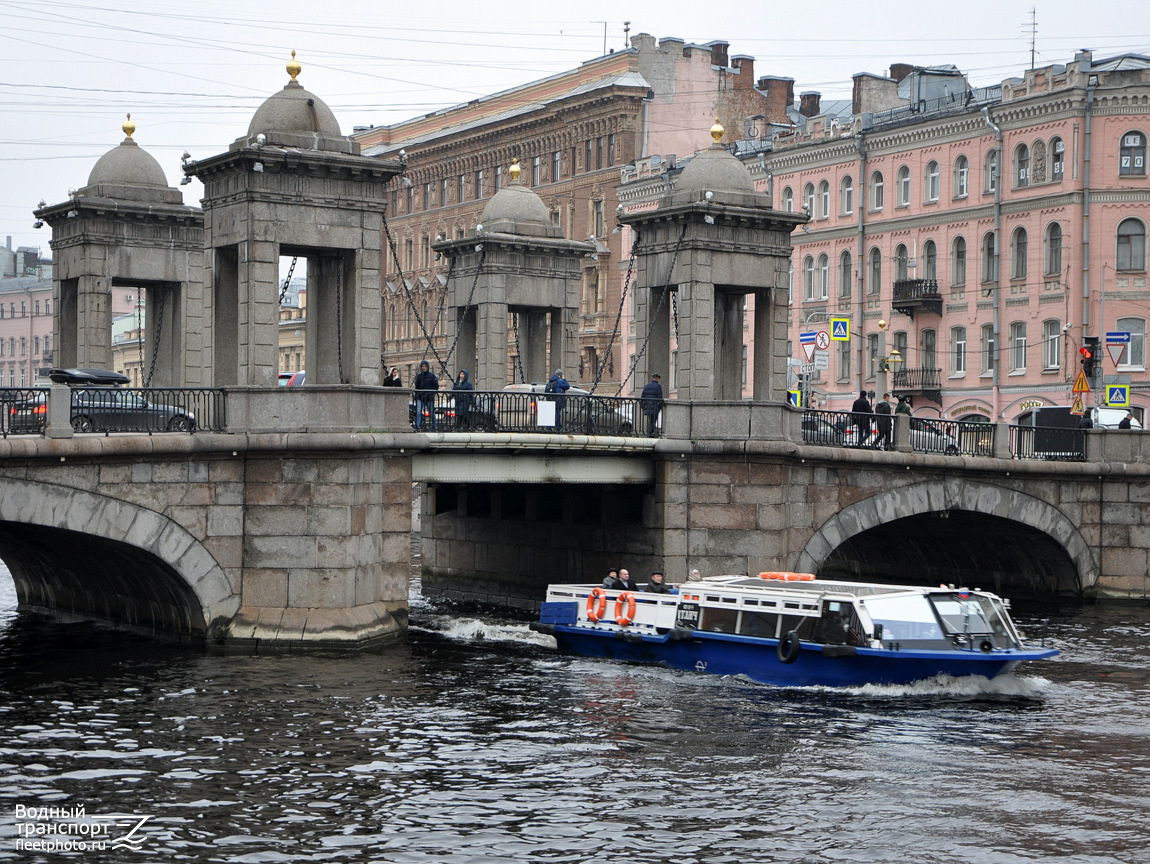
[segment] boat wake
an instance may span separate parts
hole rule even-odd
[[[411,629],[432,633],[452,640],[464,642],[515,642],[553,648],[555,643],[552,637],[531,631],[525,623],[506,621],[494,621],[475,618],[463,618],[441,615],[421,616],[411,622]]]
[[[909,698],[932,697],[968,698],[997,697],[1012,699],[1042,699],[1052,686],[1050,681],[1044,678],[1004,674],[991,679],[978,676],[955,677],[948,675],[940,675],[921,681],[903,685],[883,685],[873,684],[844,688],[820,688],[841,693],[873,698]]]

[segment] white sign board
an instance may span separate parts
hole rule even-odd
[[[829,351],[823,351],[816,351],[814,359],[814,368],[817,370],[829,370],[830,366],[829,355]]]
[[[556,424],[556,404],[548,400],[537,400],[537,426],[544,427],[554,427]]]

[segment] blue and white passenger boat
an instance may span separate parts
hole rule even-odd
[[[759,682],[782,686],[855,686],[867,684],[907,684],[941,675],[993,677],[1011,672],[1020,662],[1056,657],[1058,650],[1027,645],[1010,617],[1007,602],[990,592],[942,586],[931,588],[822,580],[808,574],[778,572],[747,576],[717,576],[680,584],[674,594],[610,590],[590,585],[550,585],[534,630],[554,636],[560,650],[578,655],[648,663],[721,675],[742,675]]]

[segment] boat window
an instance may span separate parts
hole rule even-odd
[[[759,601],[755,599],[746,598],[744,601],[744,605],[749,606],[755,606],[759,605]]]
[[[738,614],[737,610],[731,609],[717,609],[704,607],[702,611],[702,621],[699,629],[712,632],[735,633]]]
[[[935,594],[930,596],[949,634],[987,634],[992,633],[1005,637],[1009,636],[1006,627],[989,598],[971,594],[964,597],[960,594],[946,595]]]
[[[901,596],[880,596],[864,598],[862,602],[874,623],[883,625],[883,641],[934,639],[940,639],[943,635],[933,608],[924,595],[903,595]]]
[[[777,628],[778,616],[774,614],[755,612],[745,612],[742,617],[739,633],[748,636],[764,638],[774,638],[778,635]]]

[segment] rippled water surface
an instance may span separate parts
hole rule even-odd
[[[1051,615],[1050,637],[1064,654],[993,686],[963,681],[849,691],[778,689],[736,680],[558,656],[551,641],[510,620],[448,617],[413,599],[413,631],[379,656],[218,656],[166,647],[82,625],[62,625],[15,616],[12,583],[0,575],[0,860],[291,862],[971,862],[1150,862],[1150,609],[1122,607],[1067,609]],[[121,818],[149,816],[133,850],[44,855],[16,849],[16,806],[74,808]]]

